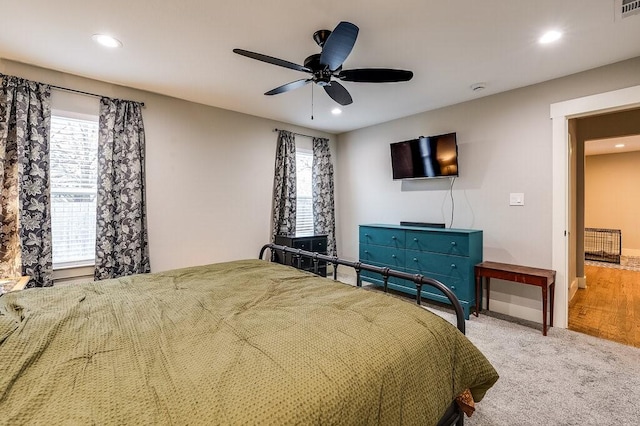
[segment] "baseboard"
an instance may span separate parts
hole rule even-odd
[[[623,248],[622,251],[622,255],[632,257],[640,257],[640,249],[635,249]]]
[[[578,277],[571,282],[571,283],[569,287],[569,301],[573,300],[572,299],[575,295],[576,294],[579,287],[578,281]]]
[[[583,277],[577,277],[577,285],[579,289],[586,289],[587,287],[587,283],[586,281],[587,277],[585,276]]]
[[[340,268],[339,266],[337,276],[337,280],[344,283],[352,285],[356,284],[357,277],[355,271],[351,268],[345,268],[347,267]]]
[[[540,324],[542,323],[542,313],[540,308],[535,308],[521,304],[517,304],[512,301],[501,300],[496,292],[491,291],[490,307],[492,312],[527,321]],[[513,299],[519,299],[511,295],[505,295]],[[541,306],[541,302],[536,301],[536,306],[539,302]],[[486,298],[482,301],[486,303]],[[556,322],[554,317],[554,324]]]

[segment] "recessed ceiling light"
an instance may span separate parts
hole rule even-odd
[[[103,34],[95,34],[91,36],[93,40],[101,45],[106,47],[113,48],[122,47],[122,43],[117,39],[111,36]]]
[[[342,111],[341,109],[336,107],[337,108],[332,109],[331,113],[334,115],[339,115],[343,112]]]
[[[621,148],[625,147],[625,144],[617,144],[616,143],[615,148]]]
[[[552,30],[547,32],[541,37],[540,37],[538,41],[542,44],[546,44],[554,42],[558,40],[562,37],[562,33],[558,31],[554,30]]]

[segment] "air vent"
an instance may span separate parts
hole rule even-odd
[[[616,21],[630,17],[630,16],[640,14],[640,0],[614,0],[614,17],[615,21]]]
[[[637,14],[640,13],[640,0],[623,0],[621,13],[623,18],[633,14]]]

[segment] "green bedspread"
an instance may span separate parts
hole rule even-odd
[[[65,287],[31,289],[0,296],[0,424],[93,424],[97,425],[118,424],[274,424],[435,424],[455,396],[470,387],[477,402],[498,377],[488,361],[452,324],[413,304],[390,296],[326,280],[282,265],[256,260],[244,260]]]

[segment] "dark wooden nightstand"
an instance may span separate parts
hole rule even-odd
[[[317,253],[327,255],[327,235],[316,235],[296,236],[278,235],[275,240],[275,244]],[[281,252],[276,251],[276,261],[280,263],[298,267],[297,260],[292,254],[288,253],[283,256]],[[310,272],[314,272],[313,259],[303,257],[301,261],[301,269]],[[318,275],[326,277],[327,271],[327,267],[326,262],[318,261]]]

